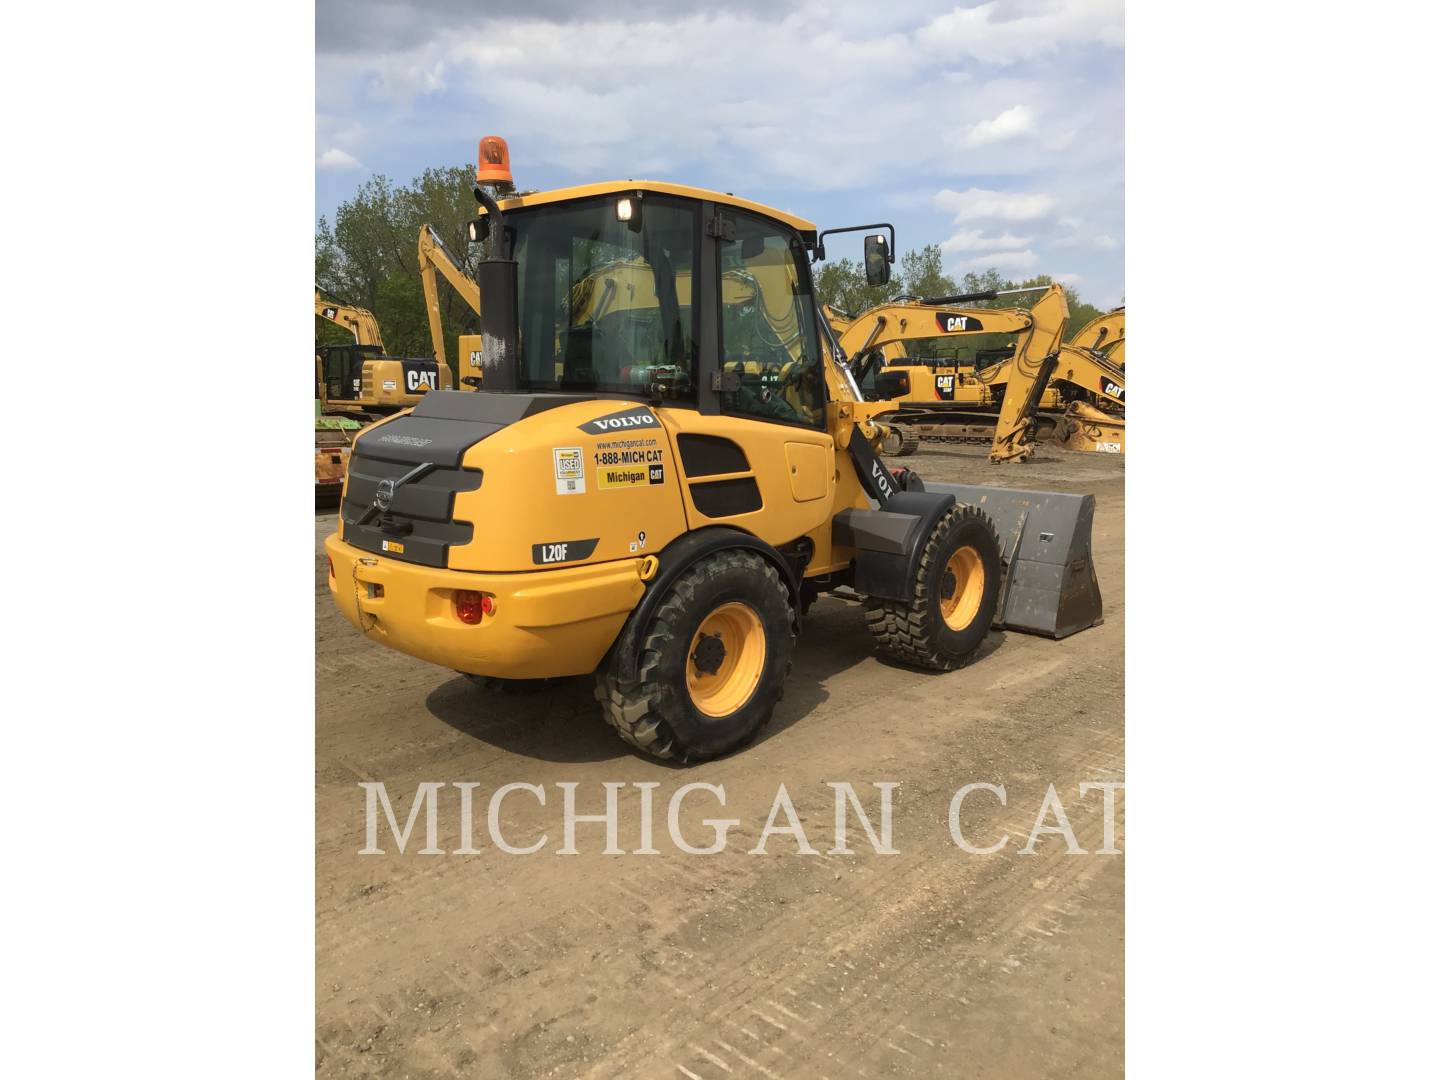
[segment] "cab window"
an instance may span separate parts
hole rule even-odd
[[[698,239],[698,209],[692,202],[624,193],[612,197],[514,211],[506,215],[507,226],[514,230],[519,282],[520,342],[519,386],[528,391],[597,391],[653,395],[678,401],[693,401],[697,351],[691,291]]]
[[[824,427],[824,390],[823,369],[808,274],[804,272],[804,249],[795,233],[763,218],[727,210],[736,225],[735,241],[721,244],[721,367],[725,377],[721,400],[725,411],[752,417]]]

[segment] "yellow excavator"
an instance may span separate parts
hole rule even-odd
[[[872,418],[885,405],[865,402],[815,298],[812,270],[829,234],[885,228],[890,225],[831,229],[734,195],[671,183],[626,180],[496,198],[480,184],[509,163],[482,143],[474,233],[493,233],[489,256],[472,267],[480,298],[480,392],[431,391],[410,412],[385,419],[359,435],[349,465],[338,530],[326,540],[329,590],[344,617],[373,642],[480,679],[515,681],[593,675],[601,712],[627,742],[653,756],[687,762],[731,752],[751,741],[774,712],[809,605],[824,591],[860,602],[876,649],[914,667],[951,671],[971,661],[994,627],[1062,638],[1100,622],[1103,608],[1089,548],[1094,496],[924,482],[913,470],[889,468],[876,451],[886,429]],[[1067,310],[1060,293],[1018,338],[1016,357],[1026,371],[1052,357]],[[892,259],[874,235],[865,237],[867,281],[884,284]],[[591,298],[575,303],[580,282]]]
[[[432,359],[391,357],[386,354],[378,323],[371,311],[327,296],[317,287],[315,291],[315,315],[351,332],[354,342],[316,345],[317,398],[325,415],[343,414],[369,420],[415,405],[425,393],[437,389],[448,389],[452,384],[449,370]]]
[[[444,338],[437,279],[437,270],[478,317],[480,313],[480,296],[478,284],[453,256],[437,231],[430,224],[423,224],[419,232],[417,254],[434,357],[441,370],[450,371]],[[478,362],[481,346],[479,335],[461,335],[458,340],[457,370],[463,371],[459,378],[460,385],[478,390],[481,382],[481,369]]]
[[[1031,325],[1035,309],[1054,304],[1055,285],[928,299],[901,299],[853,316],[826,307],[826,314],[868,399],[890,404],[880,415],[892,425],[891,449],[901,457],[915,452],[922,436],[991,443],[993,460],[1025,460],[1039,440],[1051,441],[1065,449],[1123,452],[1124,370],[1105,353],[1076,343],[1106,341],[1123,356],[1123,313],[1111,313],[1089,323],[1069,342],[1058,345],[1053,371],[1035,392],[1029,384],[1030,371],[1017,387],[1014,346],[996,350],[978,350],[970,364],[954,359],[909,357],[907,342],[1017,334]],[[958,306],[1035,290],[1047,293],[1031,310]],[[1011,390],[1030,403],[1023,440],[1012,426],[997,425]],[[1014,453],[1017,444],[1033,447],[1028,453]]]

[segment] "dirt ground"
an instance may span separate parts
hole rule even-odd
[[[988,466],[979,447],[927,446],[906,462],[928,479],[1095,493],[1094,547],[1106,621],[1063,642],[997,632],[970,668],[936,676],[877,660],[857,605],[825,597],[809,613],[785,696],[756,745],[727,758],[682,770],[637,757],[603,724],[585,679],[526,694],[501,693],[366,641],[332,606],[319,542],[334,529],[334,512],[317,512],[317,1072],[323,1076],[788,1078],[803,1077],[1091,1077],[1123,1071],[1123,854],[1102,855],[1102,792],[1078,793],[1081,782],[1123,781],[1124,459],[1045,452],[1025,466]],[[424,815],[402,855],[381,814],[378,855],[365,856],[365,782],[382,781],[402,827],[422,782],[474,783],[474,854],[423,855]],[[579,814],[603,811],[606,781],[619,783],[619,846],[640,848],[641,783],[652,782],[655,855],[605,855],[605,825],[579,823],[575,855],[563,856],[562,783],[574,783]],[[877,854],[852,814],[848,854],[832,854],[835,810],[829,782],[849,781],[878,825],[878,782],[894,782],[894,855]],[[702,818],[738,818],[722,854],[685,855],[671,842],[665,819],[671,795],[691,781],[724,786],[724,809],[706,791],[687,795],[679,822],[690,845],[711,842]],[[800,856],[792,835],[770,836],[766,855],[750,855],[782,783],[818,855]],[[972,846],[1010,836],[999,854],[969,855],[952,841],[947,814],[955,791],[973,781],[1005,785],[1007,805],[983,790],[965,799],[960,826]],[[541,786],[546,805],[524,790],[506,797],[500,823],[510,845],[549,841],[536,855],[500,852],[485,831],[491,793],[511,781]],[[1084,855],[1069,853],[1062,835],[1040,835],[1032,855],[1019,854],[1053,783]],[[442,788],[437,799],[441,848],[460,848],[459,789]],[[1124,851],[1124,792],[1118,794],[1117,846]]]

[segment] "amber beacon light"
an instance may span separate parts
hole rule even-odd
[[[496,136],[484,136],[479,142],[476,180],[480,183],[513,183],[508,146],[503,138]]]

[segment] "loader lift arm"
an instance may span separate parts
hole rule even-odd
[[[453,257],[437,231],[430,224],[424,224],[419,231],[417,255],[435,359],[441,367],[448,366],[440,311],[436,272],[440,272],[476,315],[480,314],[480,289],[476,282]],[[462,376],[462,382],[478,376]]]

